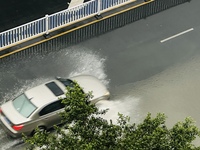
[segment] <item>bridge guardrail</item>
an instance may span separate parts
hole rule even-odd
[[[46,16],[31,22],[25,24],[6,31],[0,33],[0,50],[5,47],[11,45],[16,44],[20,42],[20,43],[31,38],[32,38],[43,35],[43,34],[47,34],[58,27],[60,27],[69,23],[72,23],[80,19],[82,19],[91,15],[98,14],[98,15],[103,11],[105,10],[124,3],[132,1],[136,1],[134,0],[92,0],[90,1],[82,4],[53,14],[51,15],[46,15]]]

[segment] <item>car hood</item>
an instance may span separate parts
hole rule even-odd
[[[23,117],[14,107],[12,101],[7,101],[9,102],[4,103],[1,107],[3,113],[7,118],[8,119],[10,120],[12,124],[16,124],[14,125],[20,124],[28,120],[26,119],[28,118]]]
[[[100,97],[104,96],[104,95],[109,93],[107,89],[103,84],[104,83],[99,82],[101,81],[95,77],[88,75],[80,75],[82,76],[77,76],[70,78],[72,80],[77,82],[84,91],[85,93],[92,92],[93,98],[90,100],[94,100],[99,98]]]

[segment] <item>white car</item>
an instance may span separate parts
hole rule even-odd
[[[23,133],[27,135],[33,135],[35,130],[37,127],[44,130],[47,130],[53,127],[53,125],[61,124],[61,118],[59,112],[64,111],[64,104],[62,104],[60,99],[65,97],[66,90],[66,86],[70,86],[73,85],[73,81],[75,81],[79,84],[82,89],[83,87],[83,92],[87,93],[92,91],[93,98],[91,100],[92,103],[96,103],[100,100],[109,100],[110,94],[106,87],[95,77],[87,75],[79,75],[81,76],[76,76],[69,79],[58,78],[56,79],[35,87],[26,91],[14,99],[9,101],[5,103],[0,106],[0,123],[5,131],[12,137],[19,137]]]

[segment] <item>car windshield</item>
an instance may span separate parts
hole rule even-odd
[[[58,80],[63,84],[64,84],[65,87],[70,86],[68,87],[73,87],[74,86],[74,82],[73,81],[69,79],[57,78],[57,80]]]
[[[27,95],[23,94],[19,96],[13,100],[13,104],[16,110],[23,116],[27,118],[33,113],[36,108],[26,96]]]

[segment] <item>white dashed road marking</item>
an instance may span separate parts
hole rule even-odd
[[[167,41],[182,35],[192,31],[194,30],[194,28],[190,28],[192,29],[189,29],[174,35],[169,37],[165,39],[160,41],[162,43],[166,42]]]

